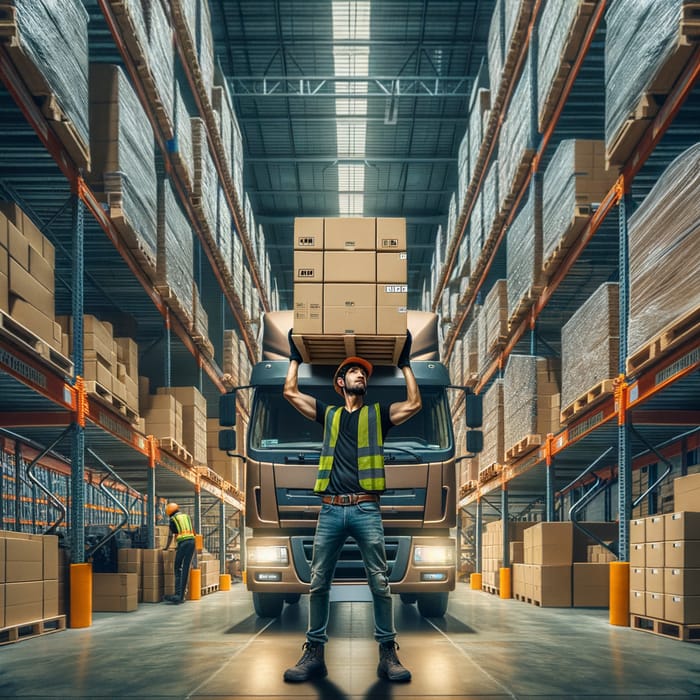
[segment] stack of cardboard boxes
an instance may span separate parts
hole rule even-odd
[[[56,351],[61,352],[62,330],[55,320],[55,281],[54,277],[55,253],[53,246],[23,211],[14,203],[0,203],[0,311],[4,311]]]
[[[54,618],[59,615],[58,557],[58,537],[50,535],[45,536],[7,531],[0,531],[0,628],[19,626],[23,624]]]
[[[700,473],[677,478],[673,481],[675,512],[650,516],[633,520],[630,525],[630,610],[633,620],[639,617],[682,625],[700,625]]]
[[[181,446],[183,442],[183,430],[182,405],[173,395],[165,393],[150,394],[148,378],[139,377],[140,401],[141,414],[145,422],[144,429],[146,433],[160,439],[169,438]]]
[[[294,245],[294,333],[304,335],[406,335],[407,264],[405,218],[297,218],[295,222]]]
[[[93,573],[93,611],[98,612],[132,612],[138,608],[138,595],[139,581],[137,573]]]
[[[241,487],[242,481],[242,473],[240,467],[240,460],[237,458],[230,457],[223,451],[218,448],[218,438],[221,427],[217,418],[207,419],[207,459],[206,464],[215,472],[225,480],[237,487]],[[239,429],[242,422],[239,417],[237,428],[237,440],[242,442],[243,438]]]
[[[181,436],[179,441],[174,435],[164,435],[158,437],[172,437],[183,444],[188,451],[192,453],[195,463],[202,464],[207,464],[207,419],[206,415],[207,409],[206,399],[196,387],[188,386],[180,387],[158,387],[157,396],[170,396],[180,405],[181,423]],[[178,410],[175,406],[175,416]],[[148,414],[153,417],[153,412]]]

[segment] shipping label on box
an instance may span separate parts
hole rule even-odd
[[[406,222],[405,218],[392,218],[378,217],[376,221],[376,247],[377,251],[406,251]]]
[[[664,515],[654,515],[646,518],[646,542],[662,542],[665,538],[664,529],[665,517]]]
[[[326,250],[323,254],[323,282],[366,283],[374,283],[376,279],[376,260],[377,254],[373,251],[346,251]]]
[[[321,282],[324,278],[324,255],[323,251],[307,250],[294,250],[294,282]]]
[[[323,250],[324,246],[324,219],[319,217],[307,218],[299,217],[294,220],[294,250]]]
[[[374,251],[376,247],[376,220],[372,218],[344,218],[326,218],[324,224],[324,246],[325,250],[364,251]]]
[[[377,283],[402,284],[407,282],[407,252],[379,252],[377,255]]]
[[[646,592],[643,590],[636,590],[632,589],[630,592],[630,613],[638,615],[646,615]]]
[[[634,519],[630,521],[630,543],[646,543],[646,518],[640,518],[638,519]]]
[[[404,284],[388,284],[377,284],[376,288],[377,298],[377,306],[398,306],[407,307],[407,301],[408,287]]]

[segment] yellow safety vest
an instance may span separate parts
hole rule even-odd
[[[362,489],[369,492],[381,492],[386,490],[380,405],[376,403],[361,408],[358,419],[358,433],[357,437],[358,451],[357,455],[359,483]],[[315,493],[322,493],[327,489],[333,464],[335,447],[338,436],[342,410],[342,406],[328,406],[324,419],[324,436],[317,477],[314,488]]]
[[[179,542],[190,539],[194,539],[195,535],[190,517],[185,513],[178,512],[171,516],[171,520],[175,525],[177,529],[176,541]]]

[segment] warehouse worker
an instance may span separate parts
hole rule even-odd
[[[166,601],[176,604],[183,604],[187,586],[190,568],[195,550],[195,534],[190,517],[186,513],[180,512],[178,504],[171,502],[165,506],[165,513],[169,518],[169,533],[164,551],[168,550],[174,536],[176,538],[177,546],[174,565],[175,585],[175,595],[166,596]]]
[[[311,569],[309,621],[302,656],[295,666],[285,670],[284,681],[299,682],[327,675],[323,648],[327,639],[331,582],[341,549],[347,537],[352,535],[361,552],[373,600],[374,636],[379,644],[378,675],[391,681],[410,681],[412,675],[398,660],[392,601],[387,575],[388,570],[379,500],[379,496],[385,489],[383,441],[391,427],[405,422],[421,409],[421,399],[419,389],[410,365],[411,337],[409,332],[397,364],[406,379],[407,400],[388,405],[363,403],[373,365],[362,357],[347,357],[335,370],[333,385],[344,401],[344,405],[330,406],[298,390],[298,369],[302,359],[289,331],[290,363],[284,386],[284,397],[305,417],[324,425],[323,444],[314,491],[322,496],[322,505],[314,538]]]

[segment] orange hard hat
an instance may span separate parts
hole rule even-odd
[[[165,512],[168,517],[172,516],[173,514],[179,510],[179,507],[177,503],[173,502],[169,502],[165,507]]]
[[[349,366],[359,366],[366,371],[368,379],[372,374],[373,370],[373,366],[369,361],[357,356],[351,356],[343,360],[337,368],[334,374],[333,381],[334,388],[338,393],[342,395],[342,389],[337,385],[337,380],[343,370]]]

